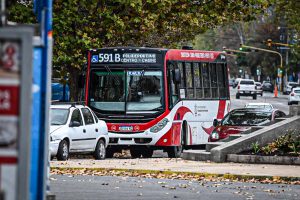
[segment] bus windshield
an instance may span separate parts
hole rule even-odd
[[[111,70],[111,68],[107,70],[93,70],[91,73],[91,82],[89,99],[90,101],[90,106],[102,111],[107,111],[132,113],[145,111],[146,112],[154,113],[163,109],[162,99],[163,97],[163,80],[162,71],[156,70]]]

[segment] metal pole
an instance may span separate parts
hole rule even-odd
[[[1,0],[1,24],[3,27],[6,23],[6,15],[5,10],[6,12],[6,8],[5,1],[7,0]]]

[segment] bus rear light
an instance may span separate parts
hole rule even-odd
[[[295,96],[295,93],[291,93],[291,96]]]
[[[240,85],[239,84],[237,89],[239,90],[240,89]]]

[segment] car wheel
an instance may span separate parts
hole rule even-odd
[[[257,94],[253,95],[253,99],[256,100],[257,99],[257,95],[255,95]]]
[[[69,157],[69,146],[67,141],[66,140],[62,140],[59,144],[57,155],[57,160],[62,161],[66,161]]]
[[[103,140],[99,140],[97,144],[95,149],[94,156],[96,160],[102,160],[106,158],[106,153],[105,142]]]
[[[141,150],[132,148],[130,150],[131,157],[134,158],[140,158],[142,154]]]
[[[238,94],[236,94],[236,99],[240,99],[240,95]]]
[[[170,147],[170,149],[168,149],[167,153],[169,158],[177,158],[181,157],[182,152],[183,150],[182,146],[173,146],[175,147]]]
[[[153,154],[153,150],[148,148],[147,148],[143,150],[141,154],[143,158],[151,158]]]

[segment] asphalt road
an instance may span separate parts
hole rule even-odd
[[[273,93],[268,92],[264,92],[262,97],[258,95],[256,100],[251,99],[253,98],[251,97],[247,97],[241,96],[240,99],[236,99],[235,94],[236,96],[236,89],[230,88],[231,104],[231,110],[233,109],[240,108],[244,107],[247,103],[271,103],[275,108],[280,110],[286,113],[287,114],[289,114],[288,97],[288,95],[285,95],[279,94],[277,98],[275,98]]]
[[[135,200],[144,199],[155,200],[180,199],[191,200],[195,199],[208,200],[214,199],[215,200],[237,200],[241,199],[246,200],[258,199],[260,200],[275,199],[296,200],[300,199],[300,185],[267,184],[253,183],[231,182],[227,181],[223,182],[192,181],[148,178],[120,177],[102,176],[80,176],[58,175],[51,175],[51,190],[56,196],[56,200],[91,200],[95,199],[116,200]]]

